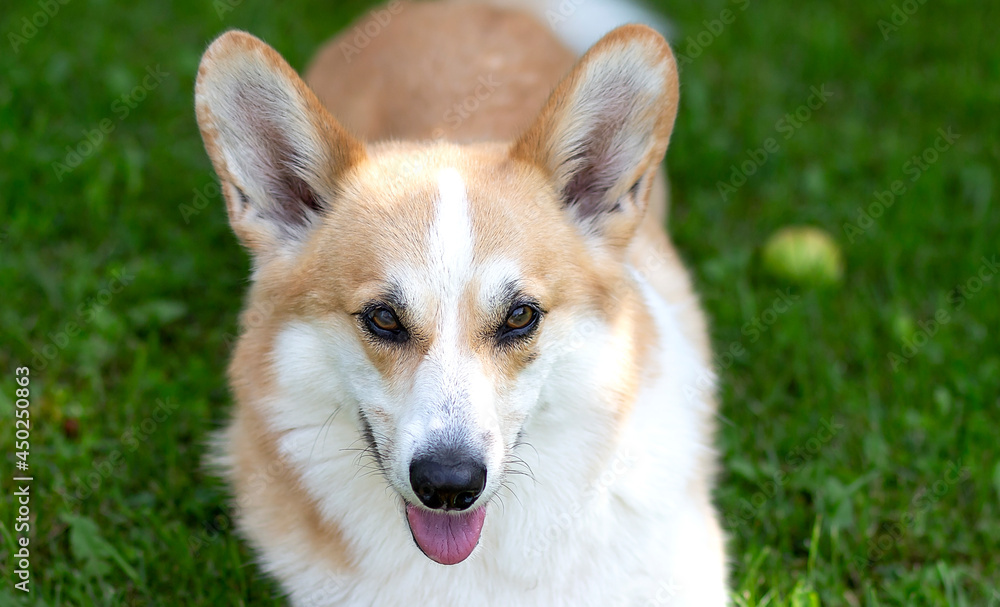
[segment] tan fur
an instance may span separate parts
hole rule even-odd
[[[240,408],[229,435],[236,496],[246,497],[246,490],[239,480],[252,477],[274,460],[272,445],[276,439],[262,422],[254,404],[269,396],[273,374],[269,354],[273,349],[276,329],[291,318],[330,318],[353,313],[365,301],[392,260],[385,252],[396,251],[398,256],[417,262],[422,254],[419,241],[398,240],[402,230],[419,230],[430,223],[435,193],[428,182],[423,190],[411,181],[403,183],[397,173],[395,155],[410,149],[408,144],[386,144],[373,148],[372,161],[362,162],[342,186],[348,191],[363,184],[380,186],[357,200],[365,209],[334,210],[293,266],[275,262],[262,269],[250,301],[251,312],[266,312],[266,321],[247,325],[230,366],[230,379]],[[516,259],[532,284],[549,286],[551,295],[538,291],[543,307],[568,315],[575,310],[595,308],[602,310],[610,324],[633,336],[633,373],[620,383],[619,396],[609,413],[619,420],[627,416],[640,380],[641,361],[655,339],[653,324],[626,276],[613,261],[580,267],[588,258],[576,233],[560,222],[556,211],[539,200],[529,223],[520,221],[518,203],[530,198],[545,185],[533,182],[521,164],[504,158],[497,147],[485,144],[479,152],[439,143],[426,153],[428,168],[456,167],[470,175],[487,174],[489,181],[467,183],[470,192],[489,191],[493,196],[478,198],[472,221],[481,238],[476,244],[482,255],[502,252]],[[243,510],[248,533],[258,542],[288,542],[311,538],[307,543],[339,569],[351,561],[337,528],[323,525],[312,503],[283,471],[275,476],[281,483],[249,498]],[[408,384],[434,336],[430,334],[425,342],[401,353],[368,346],[371,359],[384,373],[400,385]],[[487,357],[498,382],[511,381],[525,362],[526,351]],[[551,268],[572,266],[583,272],[584,280],[552,281]],[[548,239],[537,241],[534,222],[550,224]],[[467,335],[469,350],[481,349],[479,335]],[[293,533],[285,526],[304,525]],[[291,510],[299,513],[292,518],[286,514]]]
[[[639,197],[645,214],[625,217],[608,228],[611,241],[629,244],[627,250],[594,255],[553,203],[549,143],[562,127],[554,121],[581,78],[579,70],[560,82],[573,64],[573,55],[542,25],[527,15],[479,5],[434,3],[405,5],[361,53],[346,59],[342,46],[356,31],[351,27],[320,50],[308,70],[309,90],[275,51],[244,33],[228,33],[210,48],[199,71],[199,90],[207,74],[240,70],[245,54],[259,57],[290,83],[302,112],[323,142],[331,172],[316,187],[332,199],[349,203],[333,205],[296,256],[271,255],[276,236],[245,221],[234,178],[217,141],[216,118],[206,105],[196,109],[207,149],[225,189],[231,222],[239,238],[257,255],[258,267],[248,309],[260,312],[261,322],[247,322],[229,371],[238,406],[227,435],[226,456],[236,495],[243,503],[243,527],[255,544],[290,549],[298,544],[337,571],[349,570],[353,559],[336,526],[323,519],[290,471],[280,467],[267,491],[252,491],[246,481],[277,458],[276,434],[266,425],[260,403],[273,391],[274,373],[270,356],[278,328],[289,319],[324,319],[345,324],[380,287],[386,270],[400,263],[420,264],[424,244],[419,238],[433,222],[437,188],[431,176],[452,167],[466,177],[477,258],[500,255],[515,259],[544,308],[556,315],[598,309],[609,325],[631,337],[630,370],[608,415],[620,421],[627,416],[642,379],[644,357],[657,339],[653,322],[621,260],[624,255],[668,303],[680,304],[686,332],[707,362],[710,355],[705,323],[686,273],[663,230],[667,193],[659,163],[666,149],[677,106],[676,68],[663,74],[671,94],[667,109],[649,108],[657,139],[634,176],[648,175]],[[383,375],[404,386],[436,337],[430,330],[402,350],[391,351],[366,343],[367,354]],[[508,353],[485,353],[481,335],[471,331],[463,336],[470,351],[481,351],[497,384],[512,380],[532,357],[532,342]],[[633,25],[619,30],[584,57],[595,57],[610,48],[642,40],[652,57],[674,66],[667,44],[648,28]],[[448,111],[474,93],[479,77],[491,77],[500,84],[455,126],[448,123]],[[489,319],[474,317],[471,302],[463,304],[469,326],[487,326]],[[445,141],[405,143],[438,136],[453,142],[476,142],[461,147]],[[573,268],[571,280],[552,268]],[[419,330],[428,319],[406,319]],[[708,496],[705,487],[693,487],[694,494]]]
[[[281,82],[289,84],[295,97],[298,113],[317,132],[319,145],[326,144],[323,153],[328,155],[327,171],[318,176],[322,182],[318,185],[323,193],[328,195],[334,193],[336,180],[363,158],[365,153],[362,143],[350,135],[323,107],[315,95],[276,51],[254,37],[242,32],[225,33],[225,44],[214,44],[206,53],[199,68],[196,84],[196,97],[206,101],[196,105],[196,114],[206,148],[224,188],[230,222],[241,241],[249,248],[258,252],[275,247],[277,236],[244,221],[245,211],[233,186],[237,182],[219,146],[218,118],[214,116],[208,101],[217,94],[206,83],[206,73],[223,74],[231,80],[249,85],[256,84],[253,61],[266,65],[280,76]]]
[[[357,31],[372,18],[367,14],[324,45],[306,70],[306,80],[322,103],[352,131],[371,142],[390,138],[420,140],[441,132],[452,141],[506,140],[522,132],[538,114],[558,80],[569,71],[576,59],[547,29],[528,14],[481,5],[458,3],[406,3],[376,37],[359,54],[345,53]],[[637,269],[652,268],[644,274],[667,301],[691,302],[683,310],[691,336],[708,358],[705,322],[675,250],[662,230],[666,220],[667,196],[665,180],[660,171],[652,185],[646,214],[628,256]],[[473,94],[479,77],[490,75],[502,84],[453,130],[444,119],[449,110]],[[399,60],[416,48],[429,50],[414,60]],[[440,31],[451,32],[442,42]]]
[[[251,530],[251,539],[258,540],[262,537],[275,538],[330,564],[333,570],[348,572],[351,568],[350,556],[340,530],[336,525],[322,519],[313,500],[299,484],[293,471],[281,458],[275,443],[276,438],[253,408],[245,407],[237,410],[228,432],[231,442],[228,448],[233,458],[229,475],[235,493],[239,496],[238,509],[244,527]]]
[[[307,81],[330,111],[357,134],[369,140],[398,139],[417,140],[440,136],[455,142],[512,140],[529,122],[545,102],[554,83],[568,71],[576,57],[550,34],[547,28],[526,14],[477,4],[403,2],[400,9],[362,51],[354,55],[349,49],[358,29],[372,20],[367,14],[322,47],[305,73]],[[447,117],[450,109],[475,95],[481,79],[491,79],[500,85],[477,100],[477,108],[453,128]]]
[[[341,186],[345,191],[358,193],[352,204],[334,208],[295,263],[267,275],[269,290],[288,302],[278,305],[303,318],[323,318],[354,313],[376,291],[388,269],[401,260],[414,264],[422,263],[423,241],[399,237],[408,233],[422,234],[429,229],[436,201],[436,185],[430,181],[420,182],[421,176],[452,166],[471,178],[465,183],[476,203],[471,209],[477,256],[504,256],[515,260],[545,307],[560,313],[592,307],[603,311],[610,322],[623,322],[641,312],[627,276],[613,258],[592,261],[575,231],[561,220],[560,212],[538,194],[547,190],[545,182],[519,162],[506,158],[504,147],[491,144],[460,148],[449,143],[434,144],[422,152],[424,166],[418,175],[399,175],[400,156],[412,157],[412,145],[389,143],[372,146],[371,159],[358,166]],[[385,375],[406,383],[435,337],[432,333],[419,336],[415,348],[389,353],[373,348],[368,350]],[[635,359],[641,360],[644,349],[654,336],[648,321],[632,328],[637,345]],[[497,375],[514,376],[517,366],[505,357],[498,357]],[[584,277],[561,278],[550,268],[574,266]],[[469,350],[480,349],[481,335],[467,334]],[[537,239],[537,225],[549,226],[545,240]],[[412,318],[411,326],[419,329],[426,323]],[[473,326],[484,324],[487,319],[477,319]]]

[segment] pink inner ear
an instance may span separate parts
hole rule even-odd
[[[251,87],[241,87],[237,92],[236,109],[244,119],[243,127],[250,141],[246,141],[247,153],[244,157],[252,165],[249,169],[255,178],[262,182],[267,200],[254,200],[251,193],[248,202],[273,220],[290,227],[308,226],[311,214],[323,212],[324,204],[318,194],[299,174],[309,162],[290,140],[286,132],[268,116],[278,110],[266,102],[262,103],[252,101],[267,96],[266,90],[246,90]],[[241,194],[247,196],[242,189]]]
[[[219,37],[207,50],[199,68],[196,90],[196,104],[198,120],[206,145],[220,178],[225,180],[231,223],[238,236],[257,255],[270,255],[304,239],[309,227],[326,209],[338,178],[366,156],[364,144],[349,134],[331,117],[296,73],[272,48],[247,33],[231,31]]]
[[[574,152],[564,164],[569,165],[571,176],[563,190],[563,198],[565,206],[573,208],[580,217],[588,218],[604,213],[620,210],[619,200],[608,200],[608,193],[624,179],[628,179],[642,159],[631,147],[637,147],[643,151],[646,146],[627,146],[622,144],[637,137],[627,131],[635,126],[630,124],[631,115],[636,109],[629,96],[629,89],[623,85],[601,93],[607,96],[607,102],[601,102],[602,111],[593,125],[587,129]],[[654,136],[651,132],[641,134],[647,137]]]
[[[642,188],[636,185],[643,175],[651,172],[664,154],[675,114],[677,93],[676,66],[668,45],[661,37],[647,27],[632,25],[616,29],[597,42],[553,92],[537,121],[516,144],[514,154],[546,168],[559,188],[563,204],[591,229],[608,214],[617,214],[617,218],[608,217],[607,227],[617,232],[617,237],[625,237],[634,218],[641,216]],[[639,213],[623,216],[637,202]]]

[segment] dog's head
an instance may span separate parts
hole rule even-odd
[[[254,257],[254,298],[268,300],[269,326],[277,326],[267,354],[278,376],[301,378],[310,394],[281,405],[300,427],[319,431],[336,407],[348,409],[390,485],[404,500],[411,531],[420,549],[437,562],[452,564],[467,558],[478,541],[487,501],[498,492],[527,418],[545,407],[546,388],[561,381],[560,398],[574,400],[574,386],[594,386],[588,375],[597,370],[617,379],[613,391],[628,392],[627,380],[628,298],[622,298],[623,256],[644,212],[655,173],[665,153],[677,108],[677,69],[667,43],[650,28],[627,25],[612,32],[595,45],[558,86],[534,123],[514,142],[459,146],[444,142],[367,144],[355,138],[323,108],[311,91],[273,49],[246,33],[230,31],[212,44],[201,63],[196,90],[197,117],[205,143],[223,187],[232,228]],[[562,401],[560,415],[587,415]]]

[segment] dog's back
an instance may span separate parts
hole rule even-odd
[[[400,3],[379,9],[385,12],[368,14],[323,47],[306,72],[306,79],[321,100],[339,120],[367,140],[441,138],[459,142],[512,140],[540,110],[555,83],[567,72],[577,57],[530,14],[483,4],[452,2],[448,3]]]

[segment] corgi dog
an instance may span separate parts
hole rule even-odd
[[[547,22],[544,3],[391,2],[320,49],[303,80],[275,50],[246,32],[230,31],[212,42],[201,61],[196,82],[196,119],[224,194],[231,227],[252,258],[251,285],[228,375],[236,407],[214,450],[233,493],[239,529],[295,606],[718,606],[728,603],[724,538],[712,503],[714,391],[706,324],[687,275],[665,233],[666,187],[661,168],[678,108],[678,70],[670,47],[654,28],[632,24],[613,29],[578,57]]]

